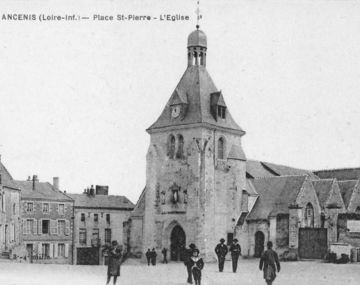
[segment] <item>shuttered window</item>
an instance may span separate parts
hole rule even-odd
[[[105,243],[111,243],[111,229],[105,229]]]
[[[58,207],[59,215],[64,215],[64,207],[65,209],[64,204],[59,204],[59,209]]]
[[[86,229],[80,229],[79,232],[79,243],[83,245],[86,245],[87,241],[86,233]]]
[[[61,235],[65,235],[65,220],[58,220],[58,226],[57,224],[58,228],[58,234]]]
[[[61,243],[59,243],[58,246],[58,257],[65,257],[65,244]]]

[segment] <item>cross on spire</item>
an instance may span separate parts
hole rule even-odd
[[[197,23],[196,27],[198,30],[200,26],[199,25],[199,21],[202,17],[201,13],[200,15],[200,10],[199,5],[200,7],[200,1],[198,0],[197,3],[197,8],[195,12],[197,16]]]

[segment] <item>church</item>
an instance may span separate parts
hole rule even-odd
[[[132,255],[142,258],[148,248],[153,249],[160,253],[162,248],[168,248],[171,260],[181,260],[182,250],[191,243],[196,244],[206,261],[215,260],[214,248],[221,238],[225,238],[229,245],[235,237],[239,240],[244,255],[259,257],[267,240],[273,240],[276,249],[281,253],[295,252],[305,258],[322,258],[332,243],[339,241],[338,215],[348,213],[343,200],[344,195],[336,177],[327,176],[324,180],[314,172],[275,164],[247,159],[241,141],[245,132],[232,117],[223,94],[215,85],[206,68],[207,52],[207,36],[198,27],[187,38],[187,67],[184,73],[159,117],[147,130],[150,137],[150,144],[146,159],[146,185],[128,221],[124,223],[126,246]],[[351,190],[355,195],[353,208],[360,210],[359,190]],[[346,236],[346,214],[343,219],[344,231]],[[360,220],[360,216],[350,215],[354,221]],[[358,181],[359,177],[352,177],[345,179]]]

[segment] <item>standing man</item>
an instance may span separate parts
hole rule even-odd
[[[193,255],[194,250],[196,249],[196,245],[192,243],[189,245],[189,249],[185,249],[183,256],[184,262],[185,267],[186,265],[188,277],[187,279],[187,283],[192,284],[192,265],[191,258]]]
[[[146,258],[147,260],[148,266],[150,266],[151,257],[151,253],[150,248],[149,248],[146,253],[145,256],[146,254]]]
[[[217,254],[218,260],[219,272],[223,272],[224,265],[225,259],[226,253],[227,255],[228,250],[227,246],[224,244],[225,240],[226,239],[221,238],[220,241],[220,242],[215,248],[215,253]]]
[[[122,256],[122,247],[118,245],[117,241],[112,241],[112,244],[110,249],[108,253],[109,258],[108,265],[107,276],[107,280],[106,284],[108,285],[110,282],[111,277],[113,277],[113,284],[115,285],[117,280],[118,276],[120,276],[120,267]]]
[[[268,241],[267,246],[268,249],[263,253],[260,260],[259,269],[261,270],[263,269],[264,274],[264,278],[267,284],[268,285],[272,285],[272,283],[276,277],[276,268],[278,273],[279,271],[280,273],[280,265],[277,253],[272,249],[273,245],[271,241]]]
[[[156,260],[157,254],[155,250],[155,248],[153,248],[151,252],[151,256],[150,254],[151,258],[151,262],[154,267],[156,264]]]
[[[230,247],[229,251],[231,252],[232,262],[232,268],[234,273],[236,273],[237,269],[237,267],[238,259],[241,254],[241,248],[239,244],[238,245],[238,240],[235,238],[233,241],[232,245]]]
[[[163,264],[166,263],[167,264],[168,263],[167,258],[167,249],[165,248],[164,247],[162,251],[163,257]]]

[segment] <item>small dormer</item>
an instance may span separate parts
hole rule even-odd
[[[173,94],[170,100],[170,116],[172,120],[178,119],[182,120],[185,116],[188,108],[188,103],[187,94],[184,92],[180,90],[176,89]]]
[[[215,92],[210,94],[211,98],[210,99],[210,108],[212,116],[213,116],[216,121],[219,119],[226,119],[226,108],[227,108],[223,98],[221,91],[217,92]]]

